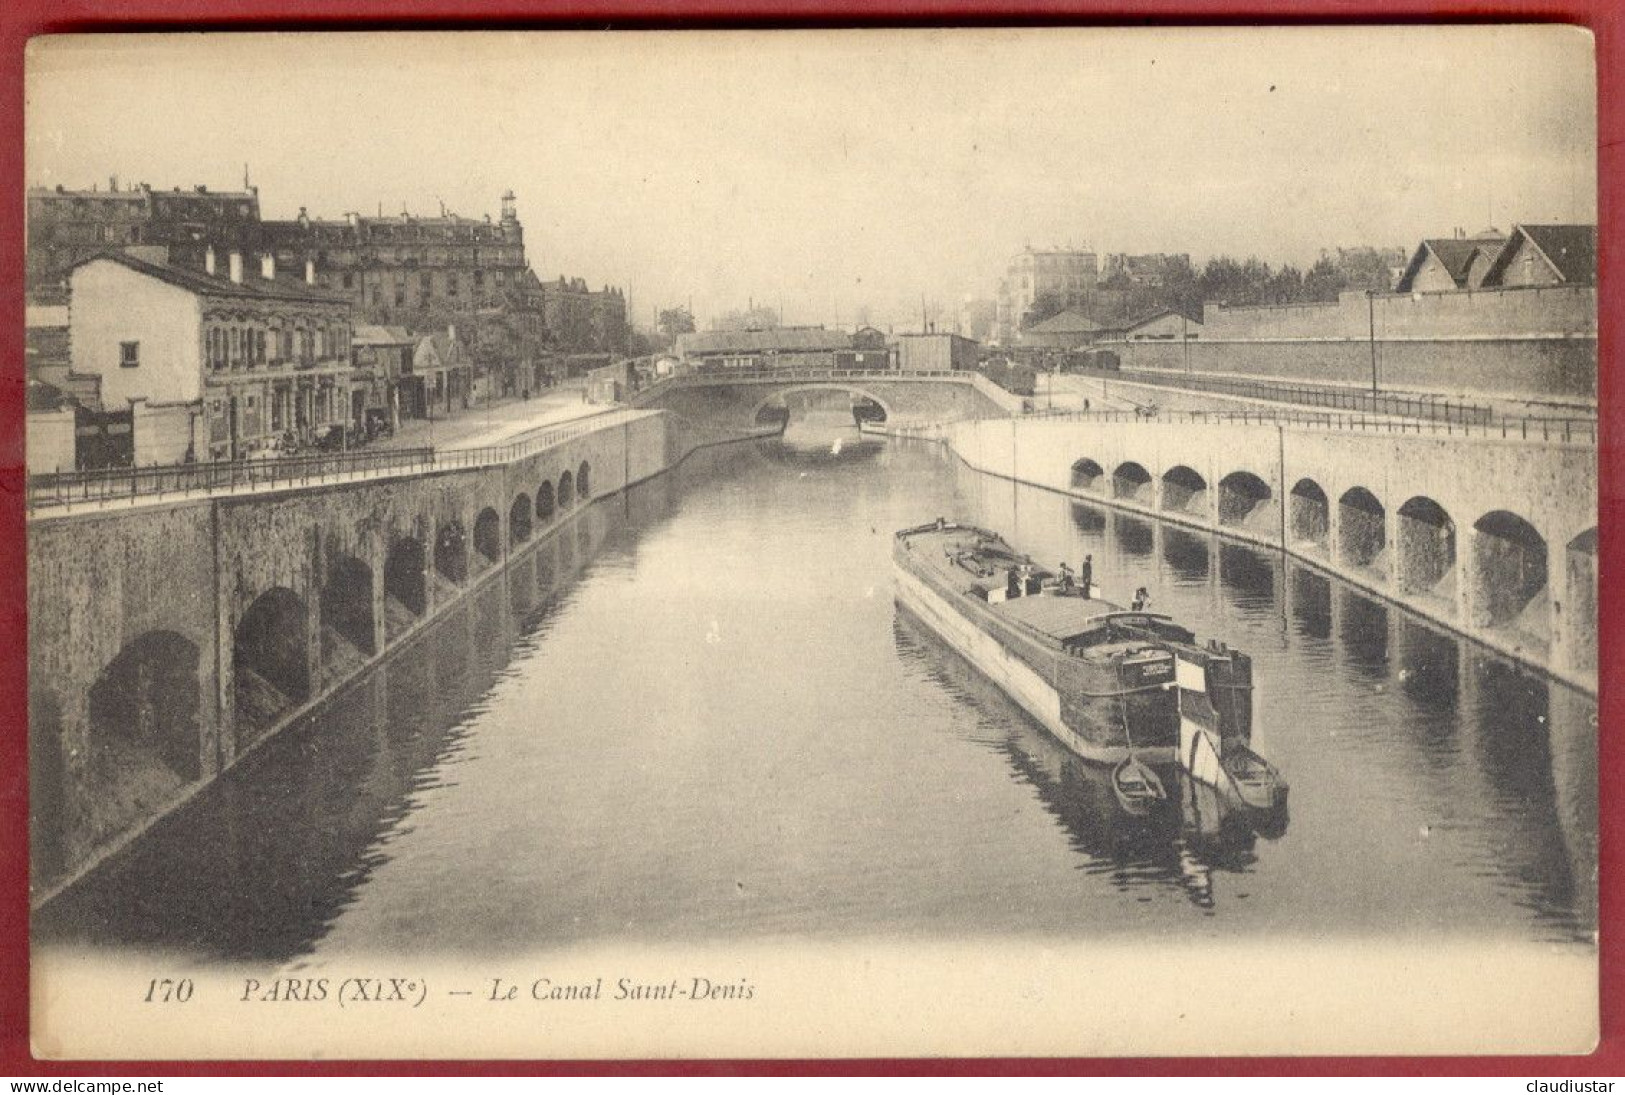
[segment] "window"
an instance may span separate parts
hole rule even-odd
[[[139,341],[134,341],[120,342],[120,368],[135,368],[139,366]]]
[[[348,272],[342,274],[341,284],[344,289],[348,290],[353,288],[353,275]]]
[[[267,360],[267,343],[266,332],[258,329],[255,333],[255,355],[256,361],[262,364]]]

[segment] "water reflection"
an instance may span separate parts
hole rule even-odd
[[[1150,556],[1154,550],[1155,533],[1152,523],[1136,517],[1120,513],[1114,519],[1115,538],[1118,549],[1125,555],[1140,557]]]
[[[1209,576],[1210,554],[1206,538],[1180,527],[1170,525],[1163,528],[1163,559],[1178,581],[1186,583],[1205,583]]]
[[[582,572],[579,565],[624,527],[623,509],[636,510],[644,520],[670,507],[670,487],[664,483],[583,511],[515,556],[504,571],[355,683],[203,791],[198,798],[36,915],[33,926],[36,942],[114,943],[214,957],[283,959],[307,951],[392,855],[392,847],[425,793],[454,783],[458,757],[469,745],[467,736],[514,656],[538,639]]]
[[[1003,755],[1015,774],[1034,789],[1047,811],[1063,826],[1083,872],[1104,878],[1118,889],[1138,892],[1178,894],[1205,911],[1215,908],[1214,873],[1245,874],[1258,862],[1253,850],[1261,831],[1275,839],[1286,831],[1285,811],[1264,817],[1226,802],[1216,790],[1193,780],[1172,765],[1159,770],[1171,800],[1146,816],[1132,816],[1121,809],[1112,786],[1110,766],[1089,763],[1077,757],[1044,732],[913,613],[899,603],[893,630],[900,658],[925,661],[932,679],[980,709],[986,721],[1000,726],[1004,732],[986,743]]]

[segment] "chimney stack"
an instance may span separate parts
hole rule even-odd
[[[261,277],[265,280],[270,281],[274,281],[276,277],[276,261],[274,253],[266,253],[261,256]]]
[[[243,280],[243,257],[240,251],[234,250],[229,253],[229,272],[230,280],[235,284],[241,284]]]
[[[316,283],[316,278],[314,260],[308,257],[305,262],[305,266],[304,279],[306,284],[314,286]]]
[[[205,268],[205,272],[211,276],[215,276],[217,272],[217,263],[215,250],[212,245],[207,247],[204,258]]]

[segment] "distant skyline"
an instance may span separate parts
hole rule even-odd
[[[564,274],[628,289],[635,323],[649,325],[655,308],[692,302],[701,322],[755,299],[800,322],[852,322],[864,308],[877,324],[918,325],[922,296],[949,316],[964,295],[990,296],[1009,258],[1025,246],[1232,256],[1308,266],[1324,247],[1413,246],[1422,238],[1516,223],[1596,222],[1595,77],[1590,36],[1570,26],[1379,28],[678,32],[102,36],[37,40],[29,52],[26,175],[31,186],[135,185],[238,188],[247,162],[267,218],[359,212],[497,214],[502,191],[516,191],[532,266],[544,280]]]

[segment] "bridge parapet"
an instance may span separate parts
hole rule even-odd
[[[857,370],[760,369],[686,374],[667,378],[636,394],[631,401],[632,406],[665,409],[693,420],[745,429],[756,425],[756,416],[767,403],[793,392],[818,389],[844,391],[868,397],[883,408],[889,421],[937,421],[1006,416],[1022,412],[1024,401],[998,387],[981,374],[967,371],[908,372]]]

